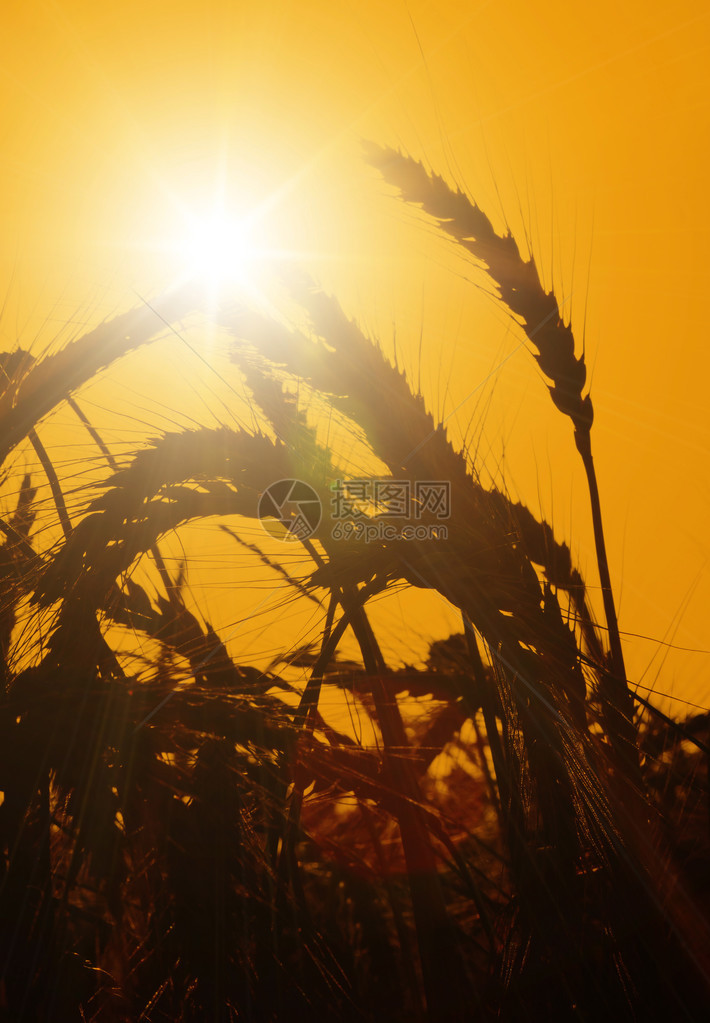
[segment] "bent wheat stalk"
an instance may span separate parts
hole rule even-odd
[[[103,369],[128,352],[153,340],[165,325],[180,319],[196,309],[196,299],[188,292],[163,296],[151,306],[144,305],[117,316],[67,344],[61,350],[38,361],[25,351],[0,354],[0,466],[12,450],[55,407]]]

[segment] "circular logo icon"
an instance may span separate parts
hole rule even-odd
[[[270,485],[261,496],[258,507],[258,516],[265,531],[272,536],[285,541],[299,541],[309,538],[315,531],[320,523],[322,512],[321,503],[317,493],[308,483],[295,479],[282,479]]]

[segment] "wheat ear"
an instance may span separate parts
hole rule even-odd
[[[441,177],[430,173],[417,161],[393,150],[367,143],[366,155],[369,162],[378,168],[388,182],[396,186],[406,201],[418,204],[439,222],[440,226],[477,259],[483,262],[502,299],[514,315],[520,318],[527,337],[536,349],[534,355],[543,373],[550,380],[549,391],[556,407],[571,418],[575,432],[575,442],[583,462],[588,482],[598,567],[609,639],[611,672],[605,684],[607,719],[610,736],[623,762],[638,776],[637,734],[633,720],[634,701],[628,685],[606,550],[598,483],[592,455],[591,432],[593,408],[590,396],[583,394],[586,383],[586,366],[583,354],[576,358],[574,338],[570,325],[564,322],[556,297],[543,288],[533,257],[524,261],[513,236],[497,234],[485,213],[461,191],[451,189]]]
[[[0,357],[0,428],[0,466],[14,448],[51,410],[99,372],[126,353],[155,339],[162,327],[183,317],[195,309],[195,299],[187,292],[181,295],[171,294],[157,300],[152,306],[144,305],[119,315],[66,345],[61,350],[38,361],[27,352],[7,353]]]

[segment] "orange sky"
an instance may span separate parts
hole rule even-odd
[[[622,629],[689,648],[710,648],[706,621],[710,609],[707,381],[710,376],[705,309],[709,289],[710,13],[702,0],[675,3],[487,2],[474,3],[374,2],[149,3],[5,2],[0,57],[2,162],[0,268],[6,305],[0,346],[46,344],[67,324],[90,324],[169,283],[176,267],[148,245],[177,232],[182,210],[208,206],[216,182],[223,180],[235,210],[264,209],[258,226],[268,244],[300,252],[312,270],[391,351],[395,324],[399,352],[415,373],[422,329],[421,386],[434,413],[448,417],[454,440],[481,416],[475,398],[487,406],[480,450],[490,476],[500,471],[515,494],[553,518],[559,537],[569,540],[591,583],[595,581],[589,514],[569,426],[553,409],[532,358],[522,349],[496,370],[520,340],[503,315],[467,282],[468,266],[414,212],[404,209],[359,158],[360,138],[402,147],[469,191],[491,216],[530,236],[548,287],[553,282],[580,341],[584,332],[596,414],[594,442]],[[700,703],[710,703],[710,657],[628,638],[627,667],[642,683]],[[132,379],[132,405],[148,404],[165,384],[167,405],[180,391],[154,363],[151,380]],[[116,408],[124,398],[128,370],[122,369],[110,401]],[[429,611],[416,626],[434,633],[446,620]],[[393,636],[403,619],[394,613],[383,620]]]

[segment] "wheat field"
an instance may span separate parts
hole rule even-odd
[[[710,11],[700,0],[571,3],[277,0],[254,3],[8,1],[0,47],[0,1023],[459,1023],[700,1021],[710,1008],[710,761],[707,377]]]
[[[518,321],[560,416],[570,420],[588,484],[604,619],[598,620],[584,580],[554,528],[504,490],[482,484],[474,450],[457,450],[410,380],[328,294],[302,271],[281,275],[292,319],[232,301],[208,312],[240,379],[252,422],[168,429],[112,448],[85,410],[83,395],[91,379],[201,312],[189,289],[140,305],[39,359],[20,349],[2,354],[3,507],[1,653],[2,1018],[9,1020],[403,1020],[697,1019],[707,996],[708,715],[673,721],[628,684],[604,540],[603,509],[592,456],[594,422],[585,361],[553,295],[510,235],[498,234],[476,202],[402,153],[369,146],[366,155],[396,190],[482,265],[500,304]],[[281,610],[307,604],[318,623],[307,646],[283,648],[267,669],[239,661],[238,644],[202,614],[189,585],[189,548],[182,563],[172,549],[186,523],[214,522],[254,568],[280,585]],[[416,588],[445,603],[459,619],[458,631],[431,646],[423,667],[389,666],[371,610],[386,594]],[[423,531],[412,537],[362,534],[387,520],[387,504],[337,508],[332,497],[354,463],[353,439],[377,469],[371,478],[407,487],[401,513]],[[94,448],[90,476],[49,455],[40,437],[42,423],[62,408]],[[264,494],[282,480],[300,480],[318,503],[320,520],[299,533],[299,500],[264,510]],[[421,480],[448,484],[446,519],[417,487]],[[338,429],[352,446],[334,444]]]

